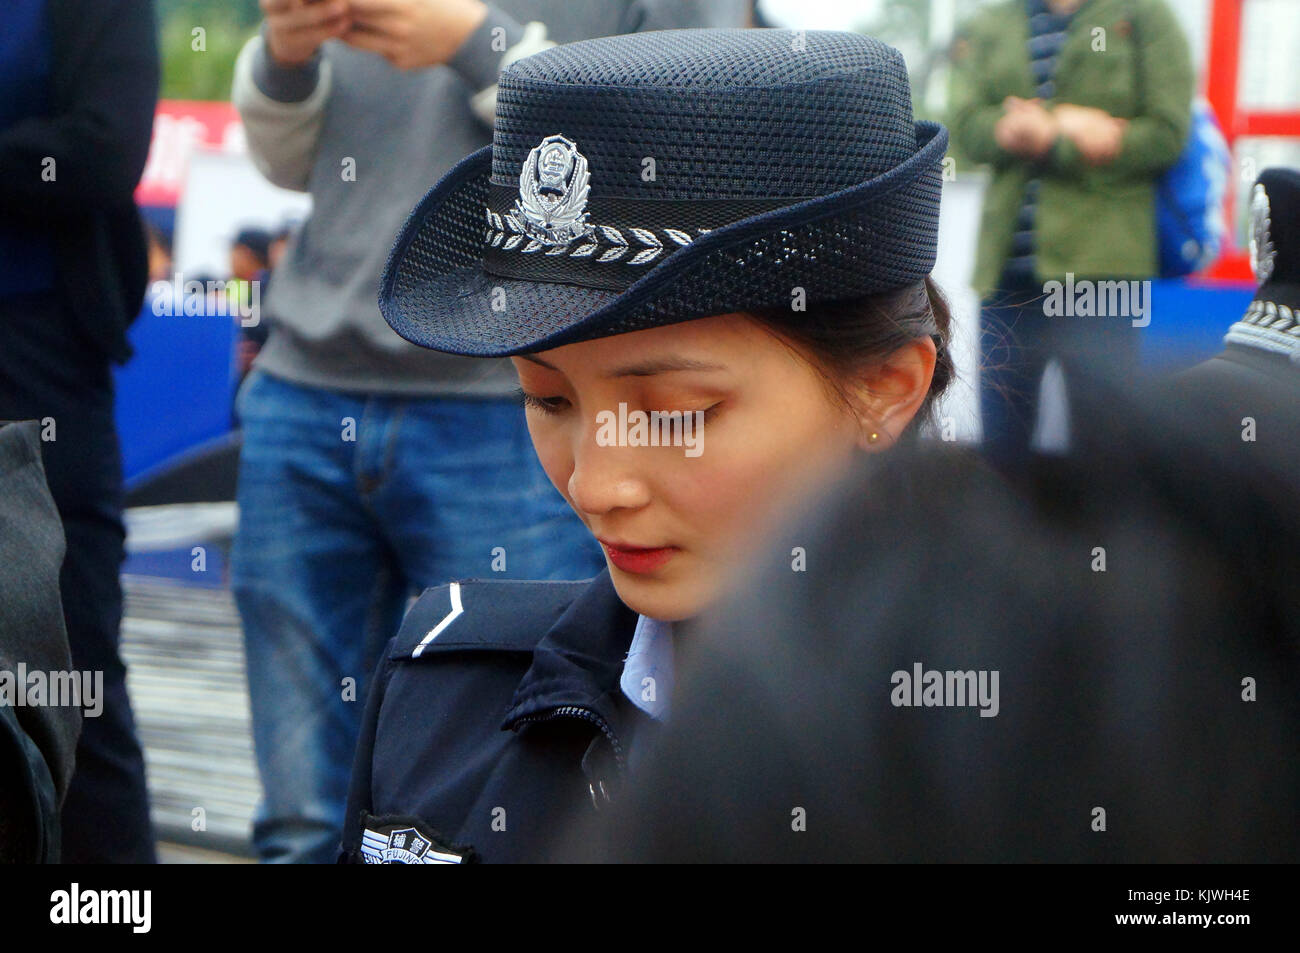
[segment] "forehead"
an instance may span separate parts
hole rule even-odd
[[[708,317],[580,342],[519,357],[524,363],[549,366],[571,376],[607,377],[630,368],[647,367],[655,373],[666,373],[672,370],[727,370],[739,372],[752,368],[766,356],[766,347],[781,347],[751,319],[738,313]],[[650,374],[638,373],[617,376],[644,377]]]

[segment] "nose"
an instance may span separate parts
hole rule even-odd
[[[583,513],[598,516],[619,508],[635,509],[646,505],[650,499],[649,485],[637,469],[640,448],[599,445],[596,439],[596,433],[593,428],[584,435],[574,454],[574,466],[568,481],[568,493],[575,506]]]

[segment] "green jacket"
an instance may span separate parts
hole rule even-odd
[[[1061,136],[1041,160],[1025,160],[998,147],[993,131],[1006,95],[1032,98],[1035,94],[1027,46],[1028,22],[1024,0],[1008,0],[983,10],[965,27],[953,53],[951,133],[960,152],[969,160],[990,165],[992,177],[984,202],[973,286],[984,297],[996,286],[1011,244],[1014,222],[1029,178],[1040,178],[1034,237],[1036,269],[1041,280],[1061,278],[1069,271],[1080,277],[1151,278],[1158,271],[1154,200],[1157,180],[1180,154],[1189,132],[1194,80],[1188,42],[1165,0],[1086,0],[1072,19],[1054,76],[1057,97],[1046,105],[1069,103],[1099,108],[1129,120],[1117,158],[1103,166],[1088,166],[1073,143]]]

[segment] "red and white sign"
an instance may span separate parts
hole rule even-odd
[[[243,126],[233,105],[228,102],[161,100],[156,111],[148,160],[140,183],[136,191],[136,200],[140,205],[176,206],[181,196],[192,155],[199,147],[236,155],[247,154]]]

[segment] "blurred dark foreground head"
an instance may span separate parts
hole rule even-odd
[[[1136,394],[1098,382],[1071,392],[1081,445],[1103,448],[1087,458],[1035,456],[1013,471],[995,472],[968,451],[934,444],[868,458],[818,514],[785,531],[742,593],[702,626],[684,634],[672,723],[617,809],[565,837],[561,859],[660,861],[1294,861],[1300,854],[1300,586],[1300,475],[1295,403],[1263,415],[1278,426],[1244,441],[1215,395],[1189,391]],[[956,703],[958,683],[973,689],[964,706],[924,704],[929,671],[976,673],[929,697]],[[806,571],[792,571],[796,548],[806,551]]]

